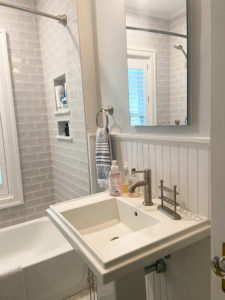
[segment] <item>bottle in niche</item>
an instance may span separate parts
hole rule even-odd
[[[60,100],[64,97],[65,89],[64,91],[64,86],[62,85],[59,85],[55,86],[55,94],[56,100],[57,110],[61,110],[62,108],[62,100]]]
[[[136,169],[134,168],[132,168],[130,176],[128,182],[128,186],[130,190],[130,187],[139,181],[137,174],[135,173]],[[138,188],[140,187],[136,188],[134,193],[129,192],[129,194],[128,192],[129,197],[139,197],[140,195],[140,188]]]
[[[69,130],[69,126],[68,123],[65,123],[64,132],[65,132],[65,136],[68,136],[66,137],[70,136]]]
[[[122,193],[122,176],[117,164],[117,162],[118,161],[114,160],[112,162],[111,170],[109,174],[109,194],[112,196],[120,196]]]

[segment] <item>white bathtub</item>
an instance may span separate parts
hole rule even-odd
[[[45,217],[6,228],[0,230],[0,267],[10,264],[20,265],[23,269],[24,277],[28,300],[61,300],[87,287],[86,279],[87,269],[76,253],[52,223]]]

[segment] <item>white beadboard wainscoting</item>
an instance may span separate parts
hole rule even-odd
[[[117,159],[121,170],[123,169],[124,162],[128,162],[129,170],[133,167],[142,170],[149,167],[152,171],[152,184],[153,196],[156,197],[160,194],[158,187],[161,179],[163,179],[165,185],[171,187],[177,184],[179,193],[178,200],[183,208],[206,217],[210,217],[210,163],[209,159],[210,153],[210,138],[183,137],[179,138],[169,137],[151,136],[127,135],[123,134],[112,134],[113,159]],[[100,191],[96,181],[95,158],[95,134],[88,134],[91,183],[93,193]]]
[[[156,188],[162,178],[166,185],[172,187],[175,183],[178,187],[179,194],[179,201],[182,207],[193,212],[198,213],[203,216],[210,217],[210,165],[209,161],[210,153],[210,138],[186,137],[148,136],[117,134],[111,134],[112,140],[113,158],[118,160],[119,165],[122,170],[124,162],[128,162],[129,168],[134,167],[140,170],[147,168],[152,169],[152,187],[154,196],[158,196],[160,191]],[[170,259],[166,261],[167,267],[166,273],[159,274],[153,273],[146,276],[147,300],[210,300],[210,240],[206,239],[172,254]],[[88,134],[90,171],[92,194],[100,191],[96,180],[95,153],[95,134]]]

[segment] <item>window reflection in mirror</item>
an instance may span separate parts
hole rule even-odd
[[[187,61],[188,57],[187,48],[187,0],[125,0],[126,10],[127,53],[128,67],[128,83],[130,124],[132,126],[183,125],[187,125]]]

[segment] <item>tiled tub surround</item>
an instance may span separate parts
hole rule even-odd
[[[21,206],[0,210],[0,228],[43,216],[47,207],[55,201],[65,200],[89,194],[89,182],[86,139],[81,74],[76,14],[76,1],[57,1],[53,3],[49,1],[12,0],[8,2],[39,9],[54,14],[66,13],[68,17],[68,26],[64,27],[56,21],[7,8],[0,7],[0,27],[6,30],[8,37],[8,43],[15,109],[17,124],[19,146],[22,174],[24,197],[25,203]],[[57,134],[57,121],[64,118],[55,116],[55,100],[53,80],[62,74],[66,74],[70,113],[68,117],[70,121],[70,130],[73,137],[73,142],[60,141],[55,138]]]
[[[63,26],[54,21],[44,18],[38,17],[39,31],[43,68],[44,80],[44,85],[46,96],[49,126],[50,143],[54,189],[55,200],[58,201],[66,200],[86,195],[90,193],[89,186],[88,159],[87,150],[85,120],[82,86],[82,78],[80,62],[79,43],[77,17],[76,1],[67,0],[63,1],[40,0],[36,0],[36,5],[37,9],[56,15],[66,14],[68,19],[67,27]],[[66,75],[67,90],[68,96],[68,105],[70,110],[70,114],[62,117],[55,115],[56,108],[53,84],[53,80],[64,74]],[[57,120],[70,120],[70,131],[73,141],[71,142],[60,141],[56,139],[57,131]]]
[[[157,110],[158,124],[163,125],[170,124],[174,125],[174,120],[180,120],[181,124],[185,124],[186,112],[187,105],[186,104],[186,82],[187,78],[186,73],[186,60],[181,51],[174,49],[174,44],[182,44],[186,52],[187,47],[185,39],[164,35],[139,31],[127,30],[127,45],[128,49],[155,50],[156,54],[156,68],[157,90]],[[154,17],[150,17],[135,13],[128,10],[126,13],[126,24],[129,26],[133,26],[147,28],[151,28],[159,30],[175,32],[186,34],[186,17],[185,13],[179,15],[169,20]]]
[[[53,184],[52,175],[47,113],[44,89],[41,57],[39,39],[37,20],[35,15],[25,13],[8,8],[0,7],[0,27],[7,31],[8,45],[15,110],[17,126],[19,147],[21,166],[24,197],[24,205],[7,209],[0,210],[0,228],[43,216],[45,210],[54,200]],[[9,3],[22,4],[28,7],[34,7],[33,1],[28,0],[18,1],[14,0]]]

